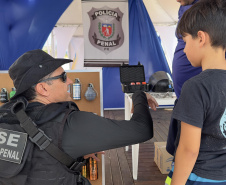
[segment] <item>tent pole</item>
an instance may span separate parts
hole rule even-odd
[[[52,57],[55,57],[55,53],[54,40],[54,34],[52,30],[51,35],[51,53]]]

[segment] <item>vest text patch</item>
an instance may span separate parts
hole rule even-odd
[[[19,132],[11,130],[4,129],[0,128],[0,160],[3,160],[11,162],[20,164],[22,159],[23,155],[27,140],[27,133]]]

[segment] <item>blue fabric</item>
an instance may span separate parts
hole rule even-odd
[[[157,35],[148,13],[142,0],[130,0],[129,3],[129,17],[130,21],[129,44],[130,48],[129,49],[130,54],[129,55],[129,63],[132,65],[136,65],[140,61],[144,65],[145,71],[146,82],[148,82],[151,75],[158,71],[163,71],[168,72],[171,76],[171,73],[161,45],[160,40]]]
[[[119,67],[104,67],[103,70],[103,96],[104,108],[123,108],[124,106],[124,94],[122,91],[120,79],[120,74]]]
[[[171,74],[169,67],[159,40],[156,33],[153,25],[148,14],[144,4],[142,0],[129,0],[129,65],[137,65],[139,60],[144,66],[145,70],[146,83],[148,82],[151,75],[158,71],[165,71]],[[103,84],[104,104],[104,108],[113,108],[124,107],[124,95],[121,88],[120,79],[119,68],[110,68],[106,67],[108,68],[103,68]]]
[[[43,46],[54,26],[61,15],[70,4],[73,0],[9,0],[0,0],[0,70],[7,70],[16,59],[25,52],[30,50],[37,49],[42,49]]]
[[[30,50],[42,48],[48,36],[59,18],[72,1],[73,0],[7,0],[0,0],[0,70],[7,70],[16,59],[25,52]],[[130,54],[129,58],[130,64],[137,64],[139,60],[144,65],[146,80],[147,81],[152,74],[157,71],[165,71],[170,73],[170,71],[162,49],[151,21],[146,10],[142,0],[129,0],[129,41],[130,39],[129,50]],[[117,108],[124,107],[124,94],[122,93],[119,72],[119,68],[103,68],[104,108]]]
[[[200,177],[193,173],[192,172],[189,176],[189,177],[185,185],[226,185],[226,180],[220,180],[220,181],[208,179]],[[172,179],[174,168],[173,166],[168,176],[169,177]]]
[[[202,71],[201,67],[193,67],[188,60],[185,53],[183,52],[185,45],[184,41],[180,38],[178,38],[178,43],[175,50],[174,57],[172,65],[172,76],[173,80],[174,88],[177,98],[179,98],[181,91],[181,89],[185,81],[198,74]],[[189,9],[192,5],[198,1],[199,0],[195,0],[191,5],[182,6],[181,5],[178,13],[180,21],[180,19],[185,11]]]

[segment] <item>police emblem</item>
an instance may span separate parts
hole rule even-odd
[[[113,9],[106,6],[105,7],[97,9],[98,8],[92,8],[88,13],[90,19],[89,40],[92,45],[106,54],[108,54],[112,51],[121,47],[124,42],[124,35],[122,27],[122,20],[123,14],[120,10],[119,8]]]

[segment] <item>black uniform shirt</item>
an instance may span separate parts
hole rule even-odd
[[[110,149],[130,145],[140,143],[152,138],[153,136],[153,124],[146,97],[145,93],[141,91],[134,93],[132,98],[134,106],[134,112],[131,120],[113,120],[98,116],[92,113],[81,111],[75,111],[70,114],[67,119],[67,122],[64,127],[62,144],[62,148],[70,155],[75,158],[96,152]]]
[[[118,121],[120,120],[113,120],[98,116],[92,113],[76,110],[70,113],[67,118],[64,127],[60,128],[59,129],[60,138],[62,138],[62,143],[60,140],[59,143],[65,152],[75,159],[82,156],[96,152],[143,142],[153,137],[153,124],[147,101],[146,95],[141,91],[137,91],[139,92],[134,93],[132,98],[134,106],[134,112],[131,120],[125,121],[127,120]],[[61,116],[61,113],[68,111],[71,104],[76,108],[76,104],[69,102],[65,102],[53,103],[45,105],[41,103],[37,102],[32,102],[27,106],[26,112],[37,125],[43,124],[54,119],[58,119],[58,116]],[[17,122],[15,117],[11,122],[14,120]],[[7,120],[11,119],[7,116]]]

